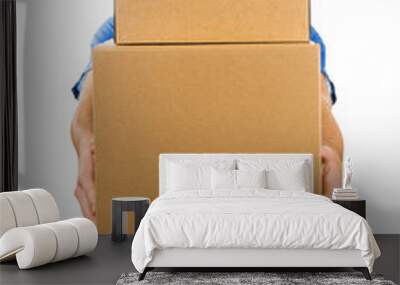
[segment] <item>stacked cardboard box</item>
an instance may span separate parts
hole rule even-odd
[[[116,16],[116,40],[117,44],[176,43],[218,43],[261,42],[269,43],[276,42],[309,42],[309,0],[197,0],[193,1],[181,0],[116,0],[115,4]]]
[[[319,150],[321,142],[319,48],[309,43],[309,4],[307,0],[206,0],[196,1],[174,0],[116,0],[116,46],[100,47],[94,53],[95,109],[97,211],[99,232],[110,233],[111,198],[117,196],[145,196],[155,199],[158,195],[158,154],[163,153],[248,153],[281,152],[314,153],[315,159],[314,182],[317,193],[321,191]]]

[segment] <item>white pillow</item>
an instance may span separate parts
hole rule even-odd
[[[267,178],[265,170],[221,170],[212,168],[211,174],[212,172],[211,178],[212,190],[226,189],[235,190],[243,188],[267,188]]]
[[[264,170],[238,170],[236,171],[237,177],[237,187],[240,188],[267,188],[267,172],[264,168]]]
[[[212,187],[210,187],[214,190],[223,189],[231,189],[236,190],[237,188],[236,174],[236,170],[230,170],[218,169],[212,168],[211,175],[212,179],[211,180]]]
[[[268,188],[274,190],[280,190],[301,191],[306,191],[306,186],[307,184],[305,175],[305,171],[304,164],[295,168],[283,170],[271,170],[267,172]]]
[[[248,159],[240,159],[238,162],[238,170],[260,170],[265,169],[267,178],[267,188],[274,190],[306,191],[306,189],[310,189],[309,184],[313,183],[307,179],[307,164],[305,160],[291,159],[287,160],[287,159],[282,160],[278,159],[275,160],[271,159],[256,159],[252,160]]]
[[[207,190],[211,189],[211,167],[207,166],[199,166],[183,165],[169,162],[167,166],[168,168],[167,187],[168,191],[183,191],[187,190],[200,189]]]

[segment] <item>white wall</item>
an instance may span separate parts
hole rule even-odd
[[[336,83],[338,96],[338,102],[334,109],[334,113],[342,129],[345,141],[345,152],[353,158],[355,170],[354,177],[354,184],[361,192],[361,196],[367,200],[367,212],[368,220],[376,233],[400,233],[400,114],[399,110],[400,100],[399,68],[400,64],[400,0],[314,0],[313,5],[312,21],[325,40],[328,50],[327,62],[329,73]]]
[[[70,123],[77,103],[70,91],[73,84],[78,78],[89,57],[89,45],[92,34],[105,19],[112,14],[113,6],[113,0],[17,0],[18,34],[19,99],[20,149],[19,170],[20,188],[43,187],[53,193],[59,205],[62,216],[66,218],[80,215],[79,206],[73,196],[73,192],[76,181],[77,165],[74,150],[70,141]]]
[[[353,157],[355,168],[354,184],[368,201],[367,216],[375,233],[400,233],[400,179],[398,174],[400,162],[400,137],[400,114],[397,110],[400,100],[396,95],[400,94],[400,86],[396,80],[400,63],[400,38],[397,33],[400,26],[400,0],[314,0],[313,5],[313,22],[324,38],[328,47],[328,70],[336,85],[339,99],[334,111],[345,136],[346,153]],[[69,137],[69,126],[76,104],[69,90],[85,64],[89,54],[88,43],[97,26],[112,13],[113,0],[17,0],[19,32],[19,49],[18,54],[20,82],[19,87],[20,117],[20,180],[21,188],[39,186],[49,189],[57,198],[64,218],[79,215],[79,208],[73,196],[77,170],[75,155]]]

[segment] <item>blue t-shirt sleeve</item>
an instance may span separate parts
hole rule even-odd
[[[311,38],[310,40],[315,43],[319,45],[320,45],[320,64],[321,72],[326,78],[328,82],[329,86],[332,103],[335,104],[337,100],[335,88],[335,86],[328,74],[326,68],[326,47],[324,42],[322,38],[316,30],[315,28],[311,26],[310,36]]]
[[[315,43],[320,45],[321,59],[321,72],[326,78],[330,86],[330,90],[331,94],[332,102],[335,103],[337,99],[336,96],[335,87],[333,83],[330,79],[326,70],[326,47],[323,40],[314,27],[311,27],[310,36],[310,40]],[[113,39],[114,35],[114,17],[109,17],[106,21],[97,31],[94,36],[91,42],[91,49],[93,49],[99,45]],[[92,56],[89,61],[79,79],[73,87],[72,92],[77,100],[78,99],[84,82],[88,73],[92,70]]]
[[[91,49],[93,49],[99,45],[104,43],[114,38],[114,17],[109,17],[96,32],[91,41]],[[79,79],[75,84],[72,89],[72,92],[75,98],[78,99],[82,89],[83,84],[85,81],[87,75],[92,69],[92,57],[90,57],[90,59]]]

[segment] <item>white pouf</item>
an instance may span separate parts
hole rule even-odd
[[[45,227],[49,227],[55,235],[58,245],[57,249],[56,254],[52,260],[52,262],[55,262],[70,258],[76,254],[78,247],[79,239],[78,234],[72,224],[65,222],[57,222],[55,223],[51,223],[43,225]]]
[[[17,227],[16,222],[12,207],[11,207],[10,203],[6,197],[0,196],[0,237],[6,232],[11,229]]]
[[[58,207],[55,200],[51,194],[47,191],[43,189],[32,189],[26,190],[21,192],[28,194],[32,200],[34,204],[38,218],[40,224],[55,222],[60,220],[60,215]]]
[[[36,225],[39,223],[38,216],[33,202],[29,195],[21,191],[16,191],[14,192],[4,192],[0,194],[0,195],[8,200],[13,211],[14,217],[17,227],[22,227]]]
[[[98,240],[98,233],[97,228],[95,224],[89,220],[85,218],[74,218],[65,221],[66,223],[70,223],[73,227],[74,226],[78,234],[79,241],[78,242],[78,247],[74,255],[76,257],[87,253],[93,251],[96,247]]]
[[[15,255],[20,269],[27,269],[43,265],[47,263],[54,262],[86,254],[95,249],[98,239],[98,235],[96,227],[90,220],[83,218],[77,218],[58,222],[27,227],[15,228],[8,231],[0,238],[0,261],[7,260]]]
[[[0,193],[0,211],[1,215],[0,226],[0,237],[8,230],[17,227],[31,226],[41,224],[55,222],[60,220],[60,213],[56,202],[52,195],[47,191],[43,189],[30,189],[30,190],[7,192]]]
[[[38,225],[34,226],[11,229],[0,238],[0,261],[4,259],[7,260],[12,259],[15,254],[16,256],[17,262],[20,269],[26,269],[42,265],[50,262],[53,258],[57,249],[57,241],[52,231],[48,228],[44,228]]]

